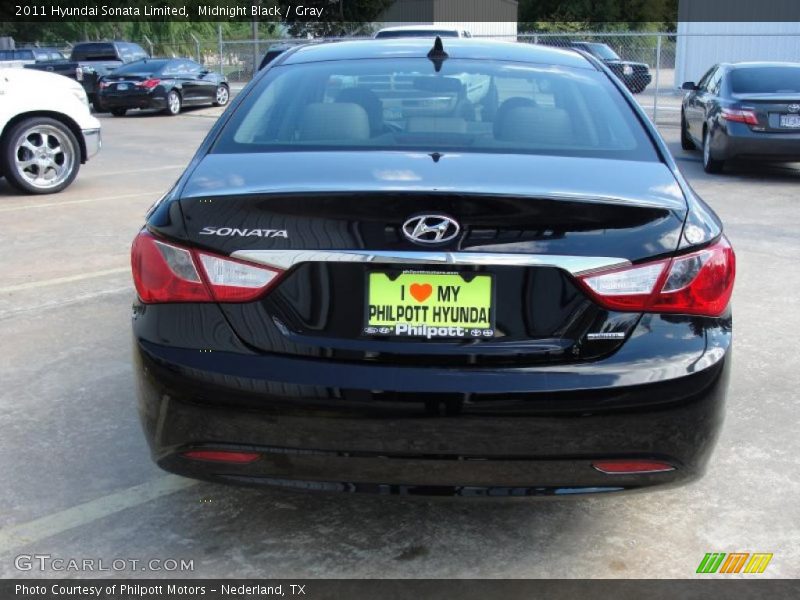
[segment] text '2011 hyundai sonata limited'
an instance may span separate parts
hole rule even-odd
[[[163,469],[197,478],[298,489],[417,495],[536,496],[618,491],[689,481],[703,473],[721,423],[730,365],[734,255],[716,215],[688,187],[656,131],[617,78],[594,58],[572,51],[522,44],[466,40],[401,39],[320,44],[290,49],[277,58],[240,93],[212,130],[173,189],[155,205],[131,248],[136,293],[133,320],[141,415],[154,458]]]

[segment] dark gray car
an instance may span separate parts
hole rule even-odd
[[[711,174],[721,172],[726,162],[732,159],[759,160],[782,162],[800,161],[800,63],[754,63],[718,64],[709,70],[698,83],[688,81],[681,86],[688,91],[682,103],[681,120],[681,142],[684,150],[702,149],[704,169]]]

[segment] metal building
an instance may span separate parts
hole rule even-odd
[[[517,34],[518,1],[514,0],[397,0],[376,20],[388,26],[411,25],[430,25],[468,30],[474,37],[488,37],[495,36],[510,40]],[[468,21],[463,20],[468,17]]]
[[[794,20],[759,22],[759,3],[751,0],[727,0],[726,10],[736,11],[737,16],[746,15],[748,10],[752,12],[753,22],[715,22],[697,20],[703,13],[698,12],[698,3],[681,0],[679,7],[675,63],[675,83],[677,87],[684,81],[698,81],[707,70],[716,63],[727,62],[770,60],[800,62],[800,22]],[[787,17],[795,11],[798,0],[773,0],[770,7],[776,17],[781,16],[780,4],[785,3]]]

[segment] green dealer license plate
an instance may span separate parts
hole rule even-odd
[[[367,276],[367,309],[363,333],[367,335],[432,338],[489,338],[494,336],[494,307],[493,276],[485,274],[438,273],[415,271],[398,272],[370,272]]]

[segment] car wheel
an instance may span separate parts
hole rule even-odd
[[[703,164],[704,170],[708,173],[712,173],[714,174],[722,172],[724,165],[724,161],[715,159],[711,156],[711,148],[713,140],[713,131],[709,129],[706,129],[703,139]]]
[[[168,93],[167,98],[167,104],[166,113],[171,116],[174,116],[179,114],[181,110],[181,99],[180,95],[177,91],[173,90]]]
[[[214,106],[225,106],[229,102],[230,96],[230,92],[228,86],[225,84],[220,84],[216,90],[215,98],[214,103],[213,101]]]
[[[77,175],[81,161],[79,144],[75,136],[67,126],[55,119],[43,117],[34,117],[22,121],[13,126],[4,137],[0,151],[2,170],[11,185],[24,192],[32,194],[45,194],[58,192],[70,185]]]
[[[694,142],[688,133],[687,128],[684,111],[682,109],[681,114],[681,145],[682,149],[688,151],[695,150],[696,146]]]
[[[121,117],[125,115],[127,111],[127,109],[123,108],[113,108],[115,109],[111,109],[111,114],[116,117]]]

